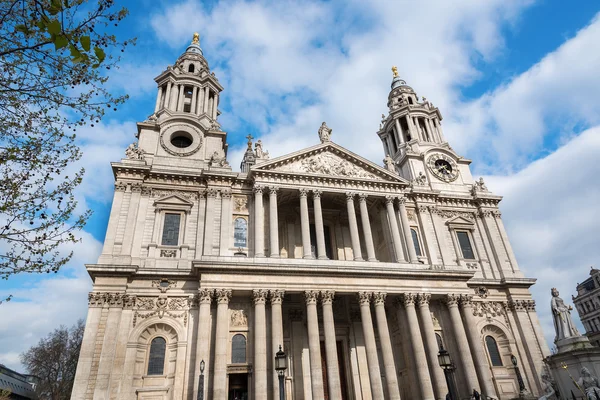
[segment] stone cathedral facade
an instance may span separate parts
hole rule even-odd
[[[543,358],[549,355],[529,289],[535,281],[520,272],[497,206],[502,198],[489,192],[482,179],[473,180],[467,159],[457,154],[444,139],[439,110],[405,83],[395,69],[388,100],[389,114],[383,117],[377,134],[384,147],[382,167],[336,144],[332,130],[325,124],[301,135],[314,135],[315,145],[274,159],[251,136],[239,171],[234,171],[227,161],[227,134],[218,123],[221,84],[210,70],[196,37],[179,59],[156,78],[158,93],[154,113],[138,126],[138,143],[128,147],[125,158],[113,164],[115,192],[103,250],[97,264],[86,265],[94,282],[72,399],[149,399],[276,400],[280,389],[273,358],[281,345],[289,360],[284,381],[287,400],[316,400],[445,399],[448,388],[437,357],[440,346],[448,350],[456,366],[456,384],[465,399],[474,389],[499,400],[518,396],[519,388],[510,355],[516,356],[528,392],[540,394]]]

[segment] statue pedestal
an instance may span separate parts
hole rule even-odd
[[[583,367],[587,368],[592,376],[600,377],[600,348],[591,345],[587,337],[583,336],[575,336],[557,341],[556,344],[558,351],[544,360],[547,365],[559,391],[561,398],[566,399],[571,399],[573,393],[576,399],[587,399],[582,392],[585,388],[580,388],[575,384],[581,376],[581,371]]]

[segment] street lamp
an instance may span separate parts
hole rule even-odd
[[[439,366],[443,369],[451,400],[459,400],[459,397],[454,378],[454,373],[455,367],[447,350],[444,349],[442,344],[440,350],[438,354],[438,360]]]
[[[204,400],[204,377],[205,361],[202,359],[200,363],[200,373],[198,385],[198,392],[197,399],[200,400]]]
[[[519,367],[517,365],[517,357],[511,354],[511,361],[514,367],[515,367],[515,371],[517,378],[519,386],[521,396],[525,394],[526,390],[524,382],[521,375]]]
[[[279,350],[275,356],[275,369],[278,373],[279,379],[279,384],[280,400],[285,400],[284,376],[287,368],[287,359],[286,355],[283,351],[281,345],[279,345]]]

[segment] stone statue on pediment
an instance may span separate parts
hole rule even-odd
[[[572,337],[581,336],[574,324],[570,312],[573,307],[565,305],[563,299],[559,297],[559,292],[556,288],[552,288],[551,291],[552,295],[551,306],[553,316],[555,331],[556,332],[555,343],[560,340]]]
[[[261,159],[269,159],[269,152],[264,150],[263,148],[262,141],[259,139],[255,144],[255,154],[256,158]]]
[[[387,154],[383,161],[386,169],[391,172],[396,172],[394,160],[391,158],[389,154]]]
[[[327,125],[326,122],[323,122],[318,131],[319,137],[321,141],[321,143],[330,142],[331,140],[330,138],[332,131]]]
[[[209,164],[211,167],[229,167],[229,164],[225,156],[221,154],[217,151],[215,151],[212,155],[210,159]]]
[[[128,146],[125,152],[126,158],[136,160],[143,160],[145,152],[141,149],[138,147],[137,142],[133,143]]]

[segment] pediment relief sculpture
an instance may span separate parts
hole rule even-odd
[[[362,168],[339,156],[329,153],[320,153],[282,165],[274,170],[289,172],[302,172],[312,174],[357,178],[381,180],[378,176]]]

